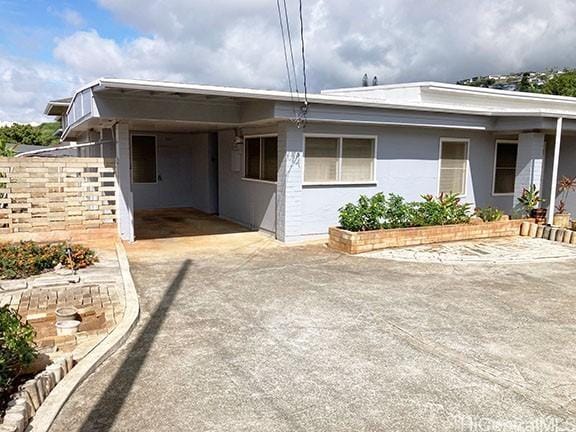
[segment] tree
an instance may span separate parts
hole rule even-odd
[[[59,127],[59,123],[55,122],[51,122],[49,123],[43,123],[38,126],[33,126],[29,124],[21,124],[15,123],[10,126],[6,126],[0,127],[0,139],[3,139],[6,143],[11,144],[42,145],[50,145],[58,142],[58,138],[53,135]]]
[[[0,157],[12,157],[16,155],[15,149],[17,145],[8,145],[0,136]]]
[[[523,73],[522,78],[519,85],[517,90],[523,92],[529,92],[533,91],[532,86],[529,80],[529,75],[531,75],[527,72]]]
[[[542,88],[542,92],[547,94],[556,95],[576,97],[576,71],[573,70],[571,71],[556,75],[547,82]]]

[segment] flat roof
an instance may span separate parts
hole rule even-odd
[[[571,97],[498,90],[435,82],[416,82],[410,83],[324,90],[320,93],[310,93],[306,96],[310,104],[326,104],[330,105],[424,111],[491,116],[528,116],[576,118],[576,98]],[[170,94],[187,94],[245,99],[304,103],[304,95],[283,91],[207,85],[151,80],[110,78],[100,78],[79,89],[72,98],[51,101],[46,108],[45,113],[55,115],[63,108],[69,109],[77,94],[91,87],[95,93],[114,89],[128,91],[139,91],[158,92]],[[419,93],[418,101],[403,95],[403,90]],[[394,97],[388,97],[394,92]]]

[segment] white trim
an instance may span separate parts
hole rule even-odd
[[[320,133],[303,133],[303,139],[302,162],[302,167],[301,182],[302,186],[326,186],[343,185],[377,185],[377,159],[378,135],[348,134]],[[337,158],[338,156],[336,175],[337,180],[330,182],[305,182],[305,162],[306,138],[338,138]],[[372,179],[364,181],[341,181],[342,158],[343,140],[346,139],[364,139],[373,141],[373,147],[372,145],[373,155]]]
[[[259,183],[262,183],[276,185],[277,183],[277,181],[264,180],[242,177],[241,180],[243,181]]]
[[[458,197],[463,198],[467,197],[468,184],[470,167],[469,162],[470,142],[471,142],[470,138],[441,137],[439,144],[438,160],[437,183],[437,187],[436,189],[438,197],[440,194],[441,173],[442,165],[441,167],[442,157],[442,148],[443,142],[466,142],[466,151],[464,181],[464,191],[460,194],[458,194]]]
[[[563,124],[563,118],[559,117],[557,121],[554,150],[553,159],[552,178],[551,182],[550,203],[547,214],[547,221],[548,225],[553,225],[554,218],[556,209],[556,198],[558,175],[561,140]]]
[[[497,164],[498,146],[500,144],[515,144],[518,146],[519,140],[514,140],[498,139],[495,141],[494,152],[493,169],[492,182],[491,195],[496,197],[499,196],[514,196],[514,191],[507,193],[495,193],[495,186],[496,168],[497,170],[496,162]],[[515,178],[516,176],[516,166],[515,169]]]
[[[131,131],[129,135],[130,137],[130,176],[132,184],[145,185],[159,184],[158,178],[159,174],[158,155],[158,134],[156,133],[132,132]],[[150,136],[154,137],[155,149],[155,182],[135,182],[133,176],[134,171],[133,168],[133,151],[132,153],[133,140],[132,140],[134,136]]]
[[[262,138],[277,137],[277,152],[278,150],[278,133],[269,133],[267,134],[256,134],[246,135],[242,137],[243,141],[242,168],[242,173],[241,180],[265,183],[272,184],[277,184],[277,180],[275,181],[265,180],[258,178],[258,179],[246,177],[246,139],[251,139],[258,138],[259,140],[260,151],[259,170],[259,177],[263,176],[262,175],[263,157],[263,147]],[[277,161],[277,177],[278,179],[278,173],[279,165]]]

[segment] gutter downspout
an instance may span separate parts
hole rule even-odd
[[[557,188],[558,174],[561,139],[563,122],[563,118],[559,117],[557,121],[554,152],[550,197],[550,203],[547,216],[547,225],[553,225],[554,218],[555,212],[555,207]]]

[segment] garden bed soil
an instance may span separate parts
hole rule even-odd
[[[526,221],[533,222],[532,218],[520,220],[508,220],[493,222],[452,225],[388,229],[358,232],[347,231],[338,227],[330,227],[329,232],[329,247],[350,254],[355,254],[388,248],[412,246],[427,244],[490,238],[519,236],[521,224]]]

